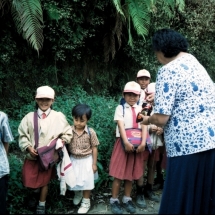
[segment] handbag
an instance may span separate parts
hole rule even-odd
[[[57,150],[55,149],[57,140],[58,140],[58,137],[51,140],[49,144],[38,148],[38,141],[39,137],[38,130],[38,119],[37,112],[34,112],[34,126],[35,144],[35,149],[37,149],[38,155],[38,160],[39,170],[41,171],[45,171],[51,168],[57,163],[61,161],[63,157],[63,152],[61,148]]]
[[[134,147],[135,150],[141,143],[142,141],[142,130],[138,128],[127,128],[129,129],[125,129],[126,135],[128,140]],[[121,137],[121,142],[124,149],[125,149],[124,143]]]

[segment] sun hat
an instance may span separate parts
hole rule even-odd
[[[38,88],[37,89],[35,98],[47,98],[54,99],[55,93],[55,92],[51,87],[47,86],[42,86]]]
[[[141,94],[141,88],[139,84],[134,81],[133,81],[126,83],[126,84],[123,91],[124,93],[129,92],[131,92],[135,94],[139,94],[137,95]]]
[[[137,78],[142,77],[146,77],[151,78],[151,76],[149,72],[147,70],[143,69],[141,70],[139,70],[137,74]]]
[[[151,83],[147,86],[146,91],[146,93],[149,94],[155,93],[155,83]]]

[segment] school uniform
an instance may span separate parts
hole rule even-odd
[[[127,180],[131,181],[133,180],[137,180],[143,175],[144,171],[144,167],[143,163],[144,159],[144,152],[136,153],[129,153],[125,152],[121,142],[118,125],[116,128],[116,139],[112,153],[109,168],[109,175],[119,179],[122,180]],[[125,130],[127,128],[132,128],[133,126],[133,122],[132,111],[131,106],[127,103],[124,104],[124,110],[122,105],[118,105],[115,111],[114,120],[115,121],[119,120],[124,121]],[[138,104],[133,105],[136,115],[140,112],[142,108]],[[137,127],[141,129],[141,126],[139,122]]]
[[[71,163],[72,163],[76,179],[76,185],[73,187],[68,187],[69,190],[79,191],[82,190],[90,190],[94,189],[94,173],[92,167],[93,162],[92,149],[93,147],[97,147],[99,145],[99,141],[97,137],[96,133],[93,128],[88,128],[86,124],[84,131],[80,136],[75,130],[75,126],[71,126],[71,129],[73,133],[73,138],[69,144],[68,146],[68,150],[70,154]]]
[[[40,171],[39,168],[37,158],[32,157],[26,150],[29,146],[35,147],[34,126],[34,112],[30,112],[23,118],[18,128],[19,136],[19,146],[21,151],[25,153],[25,159],[22,172],[23,182],[23,186],[31,188],[38,188],[47,185],[52,178],[55,177],[56,171],[54,167],[46,171]],[[44,146],[48,144],[53,138],[59,137],[67,143],[71,141],[72,136],[72,132],[69,124],[66,119],[65,115],[63,113],[59,112],[49,109],[45,112],[47,117],[43,120],[41,116],[43,112],[38,108],[38,124],[39,134],[38,147]]]

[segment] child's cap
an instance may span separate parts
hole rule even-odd
[[[37,89],[35,98],[47,98],[54,99],[55,92],[51,87],[47,86],[42,86],[38,88]]]
[[[123,91],[124,93],[127,92],[131,92],[135,94],[139,94],[137,95],[141,94],[141,88],[139,84],[134,81],[133,81],[126,83],[126,84]]]
[[[146,93],[149,94],[155,93],[155,83],[151,83],[147,86],[146,91]]]
[[[151,78],[151,76],[149,72],[147,70],[143,69],[141,70],[139,70],[137,74],[137,78],[140,77],[146,77]]]

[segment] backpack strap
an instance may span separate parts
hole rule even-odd
[[[89,127],[87,126],[88,133],[91,139],[91,133]]]

